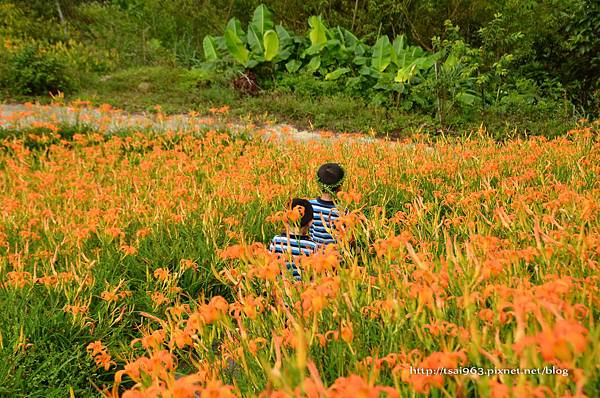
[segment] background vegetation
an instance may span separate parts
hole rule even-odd
[[[287,48],[291,51],[268,61],[255,57],[262,43],[248,42],[248,31],[261,0],[187,0],[161,1],[123,0],[101,1],[71,0],[42,1],[0,0],[0,85],[5,100],[39,99],[57,91],[98,102],[106,102],[133,110],[144,110],[160,102],[166,111],[205,110],[215,105],[230,104],[239,115],[258,114],[310,127],[401,134],[407,130],[419,128],[433,133],[441,128],[453,131],[483,124],[503,134],[513,131],[561,133],[569,129],[578,118],[596,116],[599,104],[600,40],[594,33],[600,29],[600,4],[590,0],[543,0],[509,1],[449,0],[435,1],[347,0],[265,1],[280,50]],[[206,35],[216,38],[224,34],[235,19],[244,32],[239,38],[251,55],[250,64],[235,61],[223,40],[215,43],[219,58],[208,67],[203,49]],[[415,63],[397,61],[390,49],[398,37],[403,37],[403,48],[428,60],[402,79],[397,79],[399,70],[407,71]],[[320,16],[326,40],[320,48],[310,37],[316,28],[308,23],[311,16]],[[348,32],[360,45],[334,44],[336,32]],[[250,70],[254,91],[235,83]],[[372,64],[378,48],[384,63]],[[276,28],[277,24],[289,34],[289,43]]]

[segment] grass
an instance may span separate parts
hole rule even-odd
[[[396,138],[407,137],[416,132],[437,136],[441,133],[455,135],[476,131],[483,125],[500,140],[526,134],[553,136],[560,135],[575,127],[574,119],[568,117],[542,112],[516,110],[512,113],[487,111],[482,115],[465,119],[464,115],[458,117],[449,125],[441,127],[435,118],[429,115],[401,111],[392,107],[373,105],[360,98],[335,93],[331,87],[322,94],[301,91],[295,92],[287,86],[264,91],[256,96],[244,96],[235,91],[226,79],[218,78],[208,80],[192,71],[176,67],[155,66],[130,68],[106,75],[90,77],[80,90],[67,96],[67,100],[78,99],[88,100],[97,105],[107,103],[130,112],[154,111],[154,107],[160,104],[164,113],[171,114],[193,111],[207,113],[210,108],[227,105],[231,108],[230,117],[262,123],[268,121],[290,124],[301,129],[321,129],[339,132],[359,132]],[[8,100],[20,102],[31,101],[30,97],[7,97]],[[50,98],[38,97],[32,99],[47,103]]]
[[[60,298],[42,289],[25,289],[10,293],[5,291],[1,293],[5,307],[0,316],[0,327],[4,340],[4,345],[0,350],[0,396],[23,397],[50,397],[67,396],[72,388],[76,396],[87,397],[95,396],[90,380],[93,378],[97,384],[102,378],[88,360],[84,342],[92,342],[89,328],[74,324],[64,312],[58,310],[62,307]],[[21,341],[13,338],[17,336],[23,336]],[[15,323],[14,319],[22,319],[22,322]]]
[[[423,117],[412,117],[381,107],[370,106],[360,99],[339,95],[330,95],[313,98],[280,91],[266,91],[254,97],[240,95],[225,82],[218,81],[214,83],[194,81],[184,69],[167,69],[159,66],[127,70],[96,80],[93,85],[77,94],[78,98],[91,101],[96,104],[107,103],[120,108],[132,111],[151,111],[156,104],[161,104],[165,113],[185,113],[192,110],[206,113],[211,107],[226,105],[231,107],[230,115],[239,118],[247,118],[249,114],[258,121],[270,120],[294,125],[302,129],[324,129],[340,132],[367,132],[372,129],[383,133],[400,131],[399,124],[409,128],[423,121]]]

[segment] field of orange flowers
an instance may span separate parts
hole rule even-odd
[[[498,143],[483,137],[439,140],[432,144],[417,135],[408,143],[326,139],[320,141],[268,140],[257,134],[239,134],[208,128],[164,132],[134,131],[107,132],[100,126],[68,126],[46,121],[18,127],[18,118],[31,115],[12,116],[0,131],[0,396],[245,397],[597,397],[600,393],[600,154],[599,125],[587,122],[564,137],[549,140],[534,137]],[[316,255],[303,262],[304,280],[298,284],[280,275],[281,265],[264,244],[281,229],[282,210],[291,197],[317,197],[316,168],[327,160],[341,162],[349,173],[338,202],[349,210],[339,231],[340,247]]]

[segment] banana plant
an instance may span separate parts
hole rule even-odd
[[[330,81],[343,80],[342,84],[353,92],[368,93],[371,99],[386,101],[392,97],[407,110],[414,104],[424,107],[429,106],[436,101],[431,99],[431,93],[441,93],[458,104],[469,106],[477,102],[478,98],[472,88],[473,72],[466,68],[457,48],[439,50],[432,54],[417,46],[410,46],[403,35],[397,36],[392,43],[387,36],[380,36],[373,46],[369,46],[349,31],[341,27],[328,28],[320,16],[311,16],[308,20],[308,32],[304,35],[296,35],[286,30],[283,26],[274,24],[272,12],[263,4],[256,8],[245,32],[239,20],[232,18],[227,24],[223,36],[205,36],[202,44],[207,64],[215,65],[222,61],[233,62],[249,70],[265,63],[282,67],[289,73],[306,72],[315,74],[320,78]],[[276,67],[269,70],[275,72]]]
[[[361,41],[349,31],[341,27],[327,28],[321,17],[313,16],[308,19],[309,28],[308,37],[310,45],[300,55],[301,59],[309,58],[303,69],[310,73],[314,73],[318,71],[327,80],[334,80],[351,71],[351,65],[357,46],[361,45]]]
[[[403,84],[410,83],[412,79],[420,74],[425,72],[432,68],[439,55],[440,54],[429,54],[420,47],[414,46],[407,46],[403,36],[398,36],[394,42],[393,49],[393,55],[392,60],[398,68],[395,79],[395,81]]]
[[[387,36],[380,36],[372,48],[372,52],[370,60],[370,67],[365,63],[360,70],[361,75],[370,80],[374,79],[376,82],[373,87],[374,89],[384,91],[398,91],[401,87],[396,83],[394,81],[394,74],[390,67],[393,66],[392,61],[394,54],[393,48]]]
[[[255,10],[246,32],[243,31],[240,21],[232,17],[228,22],[222,37],[206,36],[203,41],[203,48],[206,61],[213,62],[228,56],[245,68],[253,68],[262,63],[267,62],[277,63],[288,59],[291,54],[289,47],[294,45],[294,41],[291,35],[281,26],[274,27],[271,11],[261,3]]]

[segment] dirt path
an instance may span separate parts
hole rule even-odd
[[[41,123],[65,123],[72,124],[83,123],[97,127],[100,131],[111,132],[122,130],[151,130],[164,132],[169,131],[200,131],[209,128],[226,128],[235,133],[258,134],[266,138],[275,138],[281,140],[293,139],[300,141],[347,138],[353,141],[367,142],[380,141],[393,145],[393,141],[373,138],[365,135],[355,134],[334,134],[327,132],[317,131],[299,130],[287,124],[278,124],[270,126],[258,126],[251,124],[235,123],[227,120],[225,116],[216,112],[210,115],[200,115],[192,113],[167,116],[154,113],[131,113],[106,107],[99,108],[47,105],[12,104],[0,104],[0,127],[9,127],[16,128],[35,125]]]

